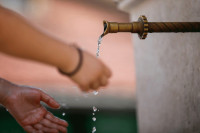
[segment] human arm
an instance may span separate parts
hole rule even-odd
[[[5,8],[0,7],[0,37],[1,35],[0,42],[0,51],[10,55],[22,58],[29,59],[42,62],[56,67],[67,73],[73,71],[79,61],[78,53],[76,49],[42,31],[34,26],[29,22],[21,16],[14,12]],[[104,86],[108,83],[108,79],[111,75],[110,70],[99,60],[87,52],[83,51],[83,63],[79,71],[75,75],[70,78],[79,85],[82,90],[87,91],[91,89],[96,89],[100,86]]]

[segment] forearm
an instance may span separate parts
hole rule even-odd
[[[11,11],[0,6],[0,51],[5,53],[8,54],[19,57],[38,61],[58,67],[62,69],[68,67],[68,65],[73,58],[76,58],[76,51],[72,48],[60,41],[55,39],[54,38],[49,36],[35,27],[33,26],[22,17],[14,12]]]

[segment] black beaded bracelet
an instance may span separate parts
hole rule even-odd
[[[76,74],[80,69],[82,65],[83,61],[83,53],[81,49],[79,47],[75,46],[76,50],[77,49],[79,56],[79,61],[77,67],[73,70],[75,71],[69,72],[71,73],[64,72],[60,69],[58,67],[58,71],[62,74],[70,77]]]

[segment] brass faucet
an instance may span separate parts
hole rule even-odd
[[[148,22],[146,17],[143,15],[141,16],[140,16],[137,22],[128,23],[124,23],[110,22],[104,20],[103,22],[104,26],[104,33],[101,35],[104,36],[109,33],[125,32],[138,33],[140,39],[144,39],[146,38],[148,33],[161,32],[176,32],[174,33],[181,32],[200,32],[200,22]]]

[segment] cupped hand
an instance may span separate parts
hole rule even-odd
[[[45,109],[41,104],[40,102],[42,101],[52,108],[59,108],[59,104],[51,97],[42,91],[41,90],[29,87],[21,86],[13,86],[15,87],[11,88],[8,94],[5,99],[4,104],[4,105],[19,124],[23,127],[26,132],[31,133],[60,133],[58,132],[66,133],[67,131],[66,127],[69,126],[67,122],[56,117]]]
[[[82,91],[87,91],[96,90],[100,88],[98,87],[105,86],[108,84],[108,80],[111,76],[111,72],[109,68],[100,60],[96,58],[96,57],[87,52],[83,51],[83,61],[80,70],[74,75],[70,77],[74,82],[78,84]],[[74,62],[79,62],[73,59],[71,64],[74,64]],[[66,70],[61,70],[64,71]]]

